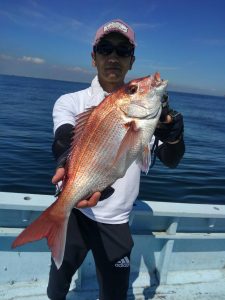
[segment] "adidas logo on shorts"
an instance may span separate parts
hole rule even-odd
[[[115,267],[124,268],[131,266],[130,265],[129,258],[126,256],[120,260],[119,261],[115,263]]]

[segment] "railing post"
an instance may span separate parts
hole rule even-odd
[[[165,241],[165,244],[161,252],[160,256],[159,267],[157,268],[158,270],[158,277],[160,284],[166,284],[169,267],[172,251],[173,251],[174,239],[169,239]],[[175,217],[174,219],[173,217],[166,231],[167,234],[170,235],[175,235],[177,230],[179,219],[180,218]]]

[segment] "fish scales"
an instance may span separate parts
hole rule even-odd
[[[79,160],[73,170],[73,175],[71,179],[74,183],[74,187],[77,191],[77,197],[73,199],[73,206],[76,202],[76,198],[85,197],[101,186],[101,182],[106,182],[104,179],[107,173],[109,173],[112,166],[113,159],[115,158],[115,153],[117,153],[120,143],[126,133],[126,129],[121,126],[121,121],[115,113],[115,110],[111,109],[109,113],[99,117],[100,121],[98,125],[95,125],[95,130],[92,131],[89,139],[81,139],[76,148],[76,149],[70,159],[73,160],[79,155]],[[88,127],[83,131],[83,136],[85,136],[86,132],[90,132]],[[100,190],[104,189],[103,185]],[[91,128],[93,129],[93,123]],[[79,163],[80,160],[83,163]],[[109,185],[112,182],[108,182]]]

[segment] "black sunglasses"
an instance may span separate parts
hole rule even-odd
[[[93,51],[105,56],[109,55],[114,51],[116,51],[117,55],[121,57],[129,57],[133,55],[134,53],[134,47],[127,45],[119,45],[115,46],[110,43],[103,42],[105,43],[100,43],[94,46]]]

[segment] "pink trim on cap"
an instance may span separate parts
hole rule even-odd
[[[130,42],[132,44],[135,46],[136,46],[135,39],[135,34],[132,28],[127,24],[123,21],[119,19],[115,19],[115,20],[110,21],[103,25],[97,30],[93,44],[94,45],[95,45],[99,42],[102,37],[110,33],[111,32],[118,32],[125,36]]]

